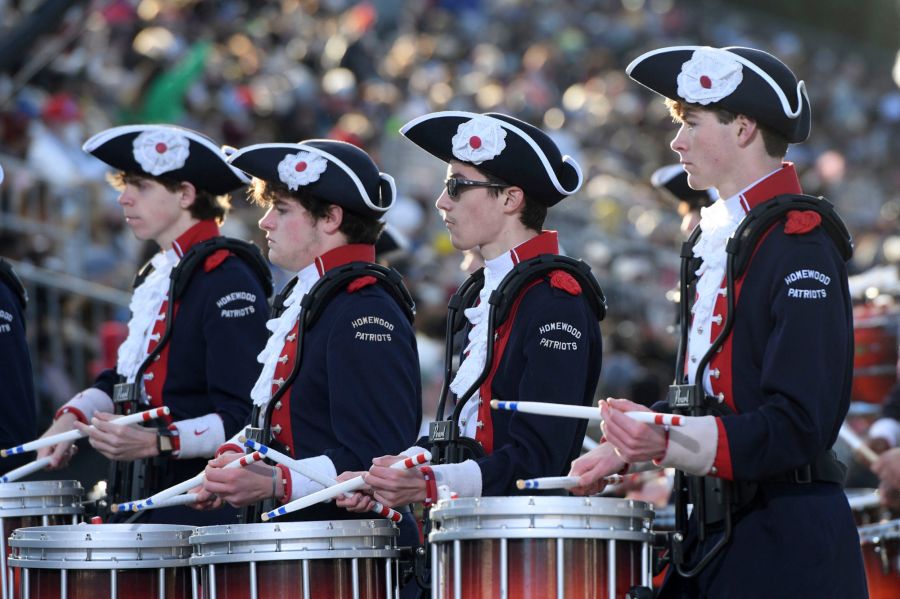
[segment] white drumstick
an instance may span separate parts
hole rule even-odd
[[[351,492],[362,488],[365,484],[363,476],[358,476],[348,480],[308,495],[279,507],[262,515],[262,522],[302,509],[318,503],[332,499],[344,493]],[[432,455],[426,450],[423,452],[391,464],[392,469],[410,469],[430,461]]]
[[[840,428],[839,435],[853,451],[858,451],[868,462],[873,463],[878,459],[878,455],[869,447],[863,441],[845,422]]]
[[[205,479],[205,473],[201,472],[195,476],[161,491],[146,499],[134,502],[128,502],[125,504],[119,504],[120,511],[127,503],[133,503],[133,511],[140,511],[159,502],[181,494],[202,484]],[[229,463],[222,468],[234,468],[243,467],[263,459],[259,452],[253,452]]]
[[[599,446],[599,443],[590,438],[586,436],[583,440],[582,447],[585,451],[590,451],[594,449]]]
[[[580,477],[576,476],[560,476],[556,477],[542,477],[530,479],[519,479],[516,484],[517,488],[521,490],[534,489],[567,489],[581,486]],[[611,475],[603,478],[603,481],[609,484],[620,484],[625,478],[619,475]]]
[[[274,462],[281,464],[319,484],[328,487],[338,484],[337,480],[322,474],[294,459],[278,451],[250,439],[241,439],[245,446],[260,453]],[[371,511],[396,523],[401,521],[402,515],[398,512],[377,502]],[[347,497],[351,497],[352,493],[343,494]]]
[[[492,409],[500,409],[542,415],[585,419],[592,420],[602,420],[599,409],[595,407],[539,402],[507,401],[491,400]],[[658,425],[683,426],[684,420],[683,416],[651,412],[635,411],[623,412],[629,417],[639,422]]]
[[[44,468],[51,463],[51,458],[49,456],[35,460],[8,472],[0,478],[0,483],[5,483],[12,482]]]
[[[56,445],[60,443],[78,440],[88,435],[89,433],[75,429],[47,437],[37,439],[16,447],[0,450],[0,457],[5,457]],[[124,416],[116,419],[111,422],[122,426],[144,422],[159,418],[170,413],[169,408],[164,406],[158,408]]]

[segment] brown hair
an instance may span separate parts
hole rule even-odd
[[[713,113],[720,124],[728,124],[734,121],[738,115],[714,104],[706,106],[683,102],[678,100],[666,99],[665,103],[673,120],[680,125],[684,120],[684,115],[688,109],[703,110]],[[765,148],[768,155],[775,158],[783,158],[787,152],[789,142],[783,135],[764,125],[757,120],[757,124],[761,133]]]
[[[523,208],[519,215],[519,219],[522,225],[529,229],[537,232],[541,232],[547,213],[547,206],[544,205],[534,200],[527,194],[523,190],[524,198],[524,203]],[[479,169],[477,169],[486,179],[488,182],[507,186],[511,185],[496,177]],[[489,194],[493,197],[498,197],[500,192],[500,188],[487,188]]]
[[[316,197],[302,190],[292,191],[285,184],[254,178],[248,191],[248,197],[255,204],[265,208],[272,206],[277,200],[287,198],[298,202],[310,215],[314,222],[326,216],[333,203]],[[359,214],[342,207],[343,215],[339,230],[346,237],[348,244],[375,244],[384,227],[384,223],[373,217]]]
[[[231,208],[231,196],[227,194],[217,196],[205,190],[199,188],[195,187],[195,199],[193,203],[188,209],[192,217],[199,220],[215,219],[218,224],[222,224]],[[112,187],[121,192],[127,184],[137,185],[141,180],[151,180],[165,187],[169,192],[174,193],[178,191],[184,182],[169,178],[154,176],[142,173],[120,171],[108,175],[107,179]]]

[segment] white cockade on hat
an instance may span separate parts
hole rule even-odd
[[[152,129],[141,132],[133,141],[133,155],[135,160],[145,172],[155,176],[182,168],[185,164],[189,156],[189,140],[185,135],[170,129]]]
[[[719,101],[728,96],[737,89],[743,78],[741,63],[729,52],[713,48],[704,48],[694,51],[690,59],[683,64],[677,79],[677,94],[687,102],[705,105]]]
[[[318,180],[320,176],[327,168],[328,162],[325,158],[307,151],[301,151],[296,154],[288,154],[278,165],[279,178],[290,190],[295,191],[300,186],[305,186]]]
[[[506,130],[490,117],[479,116],[459,125],[457,132],[452,139],[452,148],[453,154],[457,159],[477,165],[496,157],[506,148]]]

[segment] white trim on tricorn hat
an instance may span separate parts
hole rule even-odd
[[[4,179],[4,171],[1,165],[0,168],[0,183],[2,183]]]
[[[233,163],[240,157],[253,151],[264,149],[282,149],[288,152],[282,160],[291,156],[304,152],[308,152],[336,165],[348,176],[355,186],[366,207],[378,213],[384,213],[392,206],[396,197],[396,187],[393,177],[383,172],[379,172],[379,178],[388,184],[391,190],[390,202],[383,206],[379,206],[372,201],[364,185],[355,171],[343,161],[334,155],[321,149],[305,143],[294,144],[282,143],[265,143],[252,145],[238,150],[228,157],[229,163]],[[311,184],[318,180],[319,176],[298,184],[302,186]],[[279,173],[279,180],[287,185],[288,183],[281,178]],[[320,141],[333,141],[331,140],[316,140]],[[275,168],[276,173],[280,169]]]
[[[491,116],[464,111],[441,111],[443,112],[430,113],[414,119],[405,124],[400,130],[400,134],[406,135],[409,130],[423,122],[436,118],[455,117],[469,119],[460,125],[457,130],[474,120],[487,119],[499,125],[504,129],[514,133],[528,144],[540,161],[555,189],[560,193],[566,196],[576,193],[583,183],[583,173],[577,162],[568,155],[562,155],[562,162],[570,165],[577,174],[577,182],[573,189],[566,189],[562,184],[544,152],[531,136],[513,124]],[[504,147],[493,157],[500,156],[507,146],[504,142]],[[480,164],[489,158],[484,158],[479,163],[471,162],[475,164]],[[471,161],[456,157],[462,161],[467,162]],[[452,155],[456,156],[455,150]]]

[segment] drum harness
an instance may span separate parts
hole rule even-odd
[[[452,393],[449,388],[454,374],[453,368],[455,339],[462,332],[465,339],[471,326],[465,317],[464,310],[475,305],[484,284],[484,268],[482,267],[468,277],[449,300],[445,337],[444,376],[435,421],[430,424],[429,435],[433,465],[458,463],[486,455],[480,443],[474,439],[461,435],[459,422],[464,406],[480,387],[489,374],[494,356],[494,343],[488,342],[484,367],[477,380],[458,398],[449,420],[444,419],[445,402]],[[514,302],[528,285],[554,271],[561,270],[574,277],[581,286],[583,293],[599,322],[606,316],[607,306],[605,296],[589,266],[581,260],[554,254],[543,254],[516,264],[489,297],[488,332],[495,332],[508,318]],[[424,544],[416,553],[415,574],[419,585],[424,589],[430,588],[428,537],[431,527],[428,508],[425,509]]]
[[[4,283],[12,290],[20,304],[22,311],[26,309],[28,301],[28,295],[25,287],[21,280],[16,274],[9,263],[0,257],[0,282]]]
[[[274,440],[272,433],[272,416],[276,405],[294,381],[299,373],[305,347],[306,333],[311,330],[333,298],[352,282],[362,277],[374,277],[379,285],[384,288],[397,303],[410,323],[414,321],[416,307],[411,295],[405,285],[399,272],[392,268],[373,263],[357,261],[330,270],[324,274],[300,300],[302,308],[299,318],[297,349],[291,372],[263,409],[255,404],[251,414],[251,426],[246,429],[248,438],[288,453],[283,445]],[[295,276],[273,300],[272,319],[280,316],[285,310],[284,303],[299,280]],[[260,514],[272,508],[274,500],[249,506],[242,511],[242,522],[257,522]],[[262,426],[254,426],[261,421]]]
[[[219,236],[194,245],[183,256],[171,272],[165,321],[167,326],[157,345],[147,356],[137,371],[134,383],[127,383],[120,376],[120,382],[114,386],[113,401],[116,413],[123,415],[135,412],[141,404],[147,404],[141,382],[144,372],[170,341],[173,330],[175,304],[185,293],[197,267],[202,265],[207,257],[220,250],[227,250],[249,265],[261,283],[267,298],[271,297],[273,289],[271,272],[258,247],[249,242],[229,237]],[[130,462],[112,461],[111,465],[106,498],[110,505],[137,497],[146,497],[153,490],[158,490],[165,479],[167,456],[156,456],[151,458],[135,460]],[[137,272],[132,288],[137,288],[154,269],[149,261]],[[166,424],[156,420],[157,433],[162,436],[172,436]],[[138,516],[139,511],[129,521]]]
[[[743,514],[756,497],[759,482],[788,482],[806,484],[816,481],[843,482],[845,467],[838,461],[831,449],[825,449],[810,463],[779,475],[760,481],[729,481],[718,478],[690,475],[677,469],[674,482],[675,532],[667,533],[669,553],[662,557],[654,569],[657,575],[670,560],[680,576],[690,578],[699,574],[730,541],[735,518]],[[853,248],[851,238],[843,222],[826,199],[812,196],[787,194],[778,196],[757,206],[748,212],[726,245],[726,285],[727,311],[724,326],[698,364],[698,381],[693,384],[674,384],[669,387],[667,400],[672,413],[689,416],[721,416],[735,414],[724,402],[724,396],[710,396],[703,387],[703,374],[717,351],[723,346],[733,327],[735,315],[735,282],[743,276],[758,244],[770,229],[790,211],[814,211],[822,217],[822,225],[845,261],[851,259]],[[700,260],[694,257],[693,248],[701,233],[699,225],[681,248],[680,289],[681,328],[676,365],[676,376],[683,381],[689,330],[692,290]],[[693,504],[693,512],[697,517],[697,539],[702,542],[711,534],[722,531],[722,538],[690,568],[686,563],[688,503]]]

